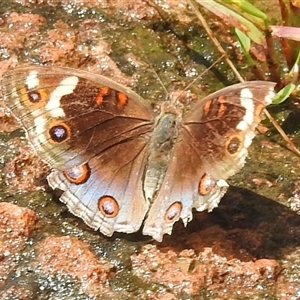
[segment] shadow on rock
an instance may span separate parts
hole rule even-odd
[[[277,259],[281,257],[291,249],[300,245],[300,215],[283,205],[245,189],[232,187],[230,189],[221,201],[220,205],[210,213],[204,212],[200,213],[194,212],[194,219],[190,222],[186,228],[181,224],[176,224],[173,231],[173,235],[164,237],[163,243],[158,243],[157,247],[163,250],[171,249],[177,252],[188,248],[193,250],[197,253],[201,252],[207,247],[212,248],[214,253],[225,257],[228,259],[236,258],[245,261],[253,260],[263,258],[273,258]]]

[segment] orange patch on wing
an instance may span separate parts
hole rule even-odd
[[[260,116],[262,113],[265,107],[265,105],[261,104],[257,104],[257,106],[255,108],[254,115],[260,117]]]
[[[23,86],[16,91],[21,99],[22,106],[23,105],[29,107],[39,108],[44,107],[48,99],[48,95],[47,93],[44,89],[40,89],[34,90],[35,89],[29,90],[25,87],[27,86]]]
[[[221,95],[218,99],[217,101],[220,103],[225,103],[226,101],[226,97],[223,95]]]
[[[91,172],[89,165],[87,163],[83,165],[80,165],[82,166],[72,168],[71,170],[65,171],[63,173],[67,180],[72,183],[77,184],[81,184],[87,181],[90,176],[90,172]]]
[[[221,102],[219,102],[220,104],[219,108],[217,112],[217,117],[219,118],[223,116],[226,110],[226,105]]]
[[[256,123],[259,123],[260,122],[262,113],[265,107],[265,105],[261,104],[257,104],[256,108],[255,106],[254,116]]]
[[[211,176],[205,173],[201,178],[199,182],[198,191],[199,194],[203,196],[204,196],[210,193],[214,188],[216,184],[215,180],[212,179]]]
[[[128,101],[128,99],[127,95],[123,94],[125,93],[118,92],[117,95],[118,107],[120,108],[124,107],[127,103]]]
[[[98,208],[101,213],[106,217],[108,218],[112,218],[116,217],[119,212],[119,205],[117,201],[111,196],[108,196],[107,195],[100,197],[100,199],[98,201]]]
[[[179,219],[182,209],[182,203],[177,201],[170,205],[165,214],[165,221],[168,222],[173,222]]]
[[[226,97],[223,95],[222,95],[218,97],[217,101],[219,105],[219,107],[217,113],[217,117],[219,118],[223,116],[226,110],[226,104],[225,106],[226,101]]]
[[[107,95],[108,95],[110,88],[106,86],[104,88],[103,86],[100,90],[99,88],[99,91],[95,99],[95,102],[97,106],[101,106],[103,102],[103,97]]]
[[[211,107],[212,101],[213,100],[208,100],[205,104],[203,108],[203,112],[205,116],[206,115],[209,113]]]
[[[47,134],[49,142],[52,143],[58,144],[64,142],[70,138],[71,134],[71,128],[65,123],[55,120],[50,123],[47,130]],[[65,133],[60,137],[56,135],[55,134],[55,130],[58,130],[59,128],[62,130],[61,133],[62,135],[64,129]]]
[[[240,150],[243,145],[243,138],[242,134],[231,137],[226,143],[226,151],[231,155],[237,154],[236,153]]]

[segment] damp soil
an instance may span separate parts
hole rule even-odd
[[[259,130],[264,133],[258,135],[249,150],[249,157],[244,168],[229,180],[230,189],[213,212],[194,213],[194,219],[185,227],[179,223],[175,225],[171,236],[165,236],[162,244],[138,233],[132,234],[117,234],[109,238],[89,228],[79,219],[73,216],[58,199],[58,195],[47,186],[46,176],[50,169],[36,155],[25,139],[25,134],[0,102],[0,300],[25,299],[252,299],[300,299],[300,182],[298,174],[300,159],[288,150],[279,135],[265,119]],[[154,109],[157,102],[166,98],[166,92],[186,95],[186,105],[219,88],[236,82],[234,75],[223,62],[218,63],[190,87],[190,93],[183,93],[184,89],[220,57],[202,29],[192,10],[188,9],[185,1],[172,0],[155,3],[151,1],[58,1],[2,0],[0,4],[0,76],[8,69],[23,63],[77,67],[108,76],[132,88],[152,103]],[[245,79],[254,79],[245,66],[234,39],[223,23],[207,15],[208,22]],[[298,104],[287,103],[270,111],[281,121],[283,127],[297,144],[299,132]]]

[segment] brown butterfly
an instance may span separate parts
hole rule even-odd
[[[129,89],[106,77],[77,69],[53,67],[26,66],[9,71],[5,74],[2,81],[2,88],[6,104],[26,131],[29,140],[41,158],[51,166],[52,170],[48,177],[49,186],[63,191],[60,200],[66,204],[72,213],[83,219],[86,224],[108,236],[112,235],[115,231],[129,233],[138,231],[144,221],[143,234],[152,236],[156,241],[161,241],[165,233],[171,234],[173,224],[181,218],[185,225],[192,219],[192,209],[210,211],[217,205],[227,189],[226,179],[235,173],[244,165],[248,147],[252,140],[263,109],[269,104],[274,96],[275,83],[258,81],[240,83],[220,90],[198,101],[186,114],[175,101],[163,101],[160,112],[157,116],[145,100]]]

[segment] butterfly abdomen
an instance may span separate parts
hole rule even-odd
[[[149,152],[145,173],[144,186],[143,185],[145,196],[151,203],[155,197],[156,192],[158,191],[160,187],[169,162],[172,156],[172,149],[177,138],[178,134],[178,124],[177,115],[169,113],[158,116],[150,143]]]

